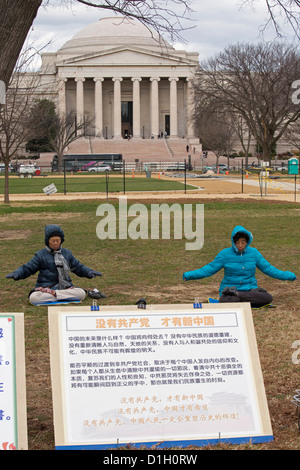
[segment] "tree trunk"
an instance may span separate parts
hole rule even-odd
[[[11,76],[19,55],[31,26],[39,8],[41,6],[42,0],[1,0],[0,5],[0,16],[1,20],[0,33],[0,79],[4,82],[7,88]]]
[[[4,203],[8,203],[7,204],[10,202],[9,199],[9,162],[7,161],[5,161],[5,175],[4,192]]]
[[[63,152],[57,152],[57,156],[58,158],[57,162],[58,166],[58,172],[63,172],[64,170],[64,156]]]
[[[271,149],[269,144],[268,146],[268,142],[265,142],[263,146],[262,145],[263,153],[263,161],[268,162],[270,163],[271,159]]]

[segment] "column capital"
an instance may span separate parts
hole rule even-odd
[[[140,77],[133,77],[132,76],[131,81],[135,82],[133,81],[140,81],[138,82],[142,81],[142,78]]]
[[[113,77],[112,80],[114,82],[118,81],[122,82],[123,80],[123,78],[121,77]]]
[[[104,78],[102,77],[94,77],[93,80],[95,82],[99,81],[102,82],[104,81]]]
[[[85,80],[85,78],[83,77],[76,77],[75,80],[75,82],[84,82]]]
[[[152,81],[160,81],[161,80],[160,77],[151,77],[150,80],[150,81],[154,82]]]
[[[177,81],[175,82],[179,81],[179,78],[178,77],[170,77],[167,79],[171,82],[172,81]]]

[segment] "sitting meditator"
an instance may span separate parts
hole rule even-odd
[[[64,233],[60,226],[56,225],[47,225],[45,228],[45,247],[37,252],[31,260],[6,276],[15,280],[25,279],[39,271],[35,289],[30,292],[29,297],[29,301],[34,305],[40,305],[52,303],[76,302],[84,300],[86,293],[84,289],[73,286],[72,282],[69,276],[69,270],[80,277],[93,278],[102,274],[82,264],[75,258],[70,250],[60,247],[64,241]]]
[[[250,302],[253,308],[258,308],[270,304],[273,299],[272,295],[262,288],[258,287],[255,275],[256,268],[260,269],[264,274],[276,279],[293,281],[297,278],[295,274],[289,271],[283,271],[276,268],[269,263],[260,253],[257,249],[250,246],[253,239],[252,233],[241,226],[237,226],[232,230],[231,241],[231,247],[221,250],[212,262],[197,270],[185,272],[182,278],[187,281],[205,278],[214,275],[223,268],[224,270],[224,277],[221,283],[219,291],[220,295],[219,302]]]

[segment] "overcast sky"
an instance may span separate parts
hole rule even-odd
[[[273,27],[269,26],[262,35],[262,29],[267,20],[267,12],[264,0],[255,0],[253,9],[249,5],[241,7],[242,0],[194,0],[192,20],[185,23],[189,27],[195,27],[181,33],[186,43],[173,45],[178,49],[183,49],[198,52],[200,61],[216,54],[224,49],[227,45],[242,42],[254,43],[263,39],[268,41],[276,39],[276,34]],[[72,9],[59,6],[53,6],[41,7],[35,20],[30,35],[30,41],[36,41],[40,47],[51,41],[51,45],[47,47],[47,51],[55,51],[60,47],[76,33],[86,26],[104,17],[113,16],[113,13],[90,7],[74,2]],[[291,34],[288,38],[289,42],[295,41]],[[53,1],[54,4],[60,2]]]

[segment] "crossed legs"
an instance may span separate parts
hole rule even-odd
[[[60,290],[55,290],[47,288],[42,288],[38,290],[33,291],[29,296],[29,302],[34,305],[41,305],[47,303],[55,302],[60,301],[70,301],[68,302],[77,301],[81,301],[85,299],[86,294],[85,290],[77,287],[71,287],[71,288]]]
[[[252,308],[258,308],[271,303],[273,299],[272,295],[267,292],[268,291],[257,289],[252,289],[248,291],[236,291],[234,295],[222,294],[219,300],[220,303],[241,302],[250,302]]]

